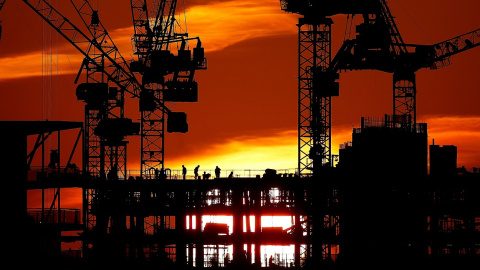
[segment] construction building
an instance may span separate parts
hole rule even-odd
[[[26,190],[54,190],[54,201],[40,209],[20,211],[28,214],[26,225],[25,243],[36,248],[27,252],[31,257],[47,264],[78,262],[82,265],[126,265],[198,268],[209,267],[326,267],[348,267],[354,264],[377,266],[389,265],[394,261],[398,263],[428,265],[451,263],[457,265],[468,262],[478,263],[480,250],[479,177],[479,173],[454,174],[447,178],[410,172],[397,175],[396,171],[405,169],[405,164],[395,162],[389,167],[392,171],[375,172],[376,166],[359,171],[357,164],[364,162],[369,155],[388,161],[391,155],[378,156],[374,149],[390,147],[394,143],[378,140],[378,133],[392,133],[374,125],[375,131],[367,131],[371,126],[366,122],[364,129],[353,133],[363,132],[363,139],[354,136],[350,147],[350,169],[346,163],[322,173],[331,181],[322,181],[318,178],[276,173],[272,170],[266,170],[265,174],[250,178],[222,178],[187,180],[175,180],[168,177],[155,179],[121,178],[116,180],[88,178],[79,169],[52,166],[49,157],[45,158],[45,165],[33,173],[24,165],[24,189],[18,188],[18,194],[26,194]],[[62,209],[59,199],[63,188],[80,188],[86,196],[89,190],[95,190],[95,198],[84,198],[84,209]],[[61,128],[81,128],[81,123],[62,123],[36,122],[36,127],[46,126],[29,134],[41,137],[49,130],[59,132]],[[426,139],[421,134],[419,141],[417,153],[424,153]],[[79,242],[79,249],[64,250],[65,243]],[[412,135],[392,134],[395,139],[408,140]],[[24,126],[32,123],[2,123],[2,127],[9,126]],[[288,227],[280,227],[277,220],[290,221]],[[87,215],[96,225],[90,228],[86,226]],[[25,203],[19,204],[26,206],[26,196],[18,196]]]
[[[458,45],[452,51],[451,40],[429,46],[413,45],[415,52],[408,51],[398,31],[386,1],[366,1],[346,0],[324,5],[319,1],[280,1],[282,10],[299,14],[299,165],[296,174],[282,174],[270,169],[254,177],[181,180],[172,178],[164,164],[164,132],[187,132],[186,114],[170,110],[166,102],[196,102],[198,87],[193,78],[196,70],[206,69],[206,60],[200,40],[174,30],[176,1],[154,1],[154,18],[147,11],[146,0],[131,1],[134,30],[134,62],[122,58],[100,21],[98,12],[85,0],[70,0],[88,30],[82,31],[45,0],[23,0],[29,7],[80,51],[85,57],[76,80],[86,71],[86,82],[78,85],[77,98],[85,103],[85,122],[1,122],[2,140],[9,158],[2,165],[9,181],[14,183],[13,193],[14,210],[12,214],[22,225],[13,229],[14,237],[8,243],[7,258],[19,265],[64,268],[104,267],[221,268],[304,268],[349,269],[355,267],[386,268],[402,266],[457,266],[480,265],[480,173],[452,172],[454,156],[431,146],[432,175],[428,173],[428,138],[426,124],[416,122],[415,71],[441,63],[452,55],[480,45],[466,34],[455,38]],[[393,73],[394,113],[382,119],[363,118],[361,127],[352,132],[352,141],[341,150],[339,164],[334,168],[331,150],[331,98],[339,95],[338,71],[372,69]],[[331,57],[331,16],[338,14],[359,14],[365,19],[357,28],[357,38],[344,42],[336,57]],[[141,136],[140,175],[129,175],[126,166],[127,136]],[[79,189],[83,206],[79,209],[64,209],[60,202],[64,189]],[[60,150],[65,142],[59,134],[72,129],[79,129],[68,160],[61,160]],[[125,95],[139,100],[140,123],[135,123],[124,115]],[[58,146],[49,153],[43,150],[46,138],[56,135]],[[82,164],[74,165],[70,159],[76,151],[82,151]],[[27,209],[32,200],[40,200],[42,208]],[[31,150],[26,142],[30,136],[36,136]],[[191,52],[188,41],[197,43]],[[41,163],[36,169],[33,165],[34,159]]]
[[[445,146],[435,145],[433,141],[433,144],[429,146],[430,158],[430,175],[434,177],[440,177],[448,175],[449,176],[453,176],[457,174],[457,147],[453,145],[443,145]]]
[[[385,115],[385,118],[362,117],[360,128],[353,129],[352,136],[351,147],[347,142],[344,148],[339,151],[339,164],[336,166],[347,170],[371,175],[376,178],[382,178],[386,175],[397,178],[425,178],[427,174],[428,155],[428,144],[427,123],[417,123],[413,129],[406,129],[396,123],[391,115]]]
[[[342,189],[344,194],[343,200],[344,214],[342,221],[345,242],[342,251],[348,260],[367,265],[388,265],[395,261],[398,265],[416,265],[443,266],[478,260],[479,211],[476,206],[478,202],[479,173],[456,172],[456,146],[446,146],[430,145],[430,174],[427,173],[428,156],[427,127],[426,123],[418,123],[414,129],[406,129],[399,125],[395,125],[391,115],[384,118],[361,118],[361,127],[352,131],[352,141],[344,144],[340,151],[338,167],[343,178],[349,180]],[[470,235],[465,238],[454,235]]]

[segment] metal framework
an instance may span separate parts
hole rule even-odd
[[[449,64],[449,56],[479,45],[480,36],[477,30],[437,44],[428,46],[405,44],[387,4],[385,0],[360,1],[352,0],[320,3],[303,0],[280,0],[280,6],[282,10],[303,15],[299,23],[299,101],[298,168],[300,176],[308,174],[308,170],[318,171],[323,167],[332,167],[331,140],[331,97],[338,95],[338,70],[359,70],[370,69],[379,70],[393,74],[393,120],[396,126],[414,132],[416,127],[416,82],[415,73],[418,69],[427,67],[436,68]],[[328,18],[336,14],[359,14],[363,16],[363,23],[357,26],[357,37],[352,40],[346,40],[334,58],[330,60],[330,23],[317,23],[322,18]],[[413,48],[414,52],[408,51]]]
[[[84,55],[85,59],[76,81],[77,81],[81,71],[87,70],[87,86],[80,94],[86,102],[85,120],[86,126],[85,146],[89,149],[86,153],[85,169],[93,176],[101,176],[104,169],[101,165],[101,139],[96,137],[94,131],[101,119],[116,118],[123,118],[124,91],[138,97],[140,86],[135,77],[129,72],[127,63],[120,54],[110,37],[99,21],[87,21],[86,17],[94,18],[95,13],[87,1],[81,1],[81,4],[72,2],[89,30],[91,37],[83,32],[46,1],[31,1],[25,0],[23,1],[56,30],[79,51]],[[90,98],[88,92],[90,87],[99,87],[107,95]],[[114,82],[118,87],[118,92],[108,87],[108,82]]]
[[[57,31],[79,51],[83,54],[85,58],[75,81],[79,79],[82,70],[86,70],[86,83],[77,86],[77,97],[86,103],[85,108],[84,165],[83,169],[88,176],[103,179],[108,179],[126,178],[126,143],[122,141],[124,135],[132,135],[119,132],[121,139],[116,138],[117,134],[106,136],[97,133],[97,129],[103,126],[103,131],[114,120],[124,119],[124,93],[127,92],[138,98],[140,91],[140,85],[130,71],[127,63],[120,54],[117,48],[99,20],[97,11],[93,10],[88,1],[70,1],[80,16],[85,26],[88,30],[88,35],[83,32],[46,1],[32,1],[24,0],[24,2]],[[95,201],[101,200],[104,195],[100,190],[90,188],[84,188],[84,217],[86,227],[92,230],[103,231],[107,230],[108,217],[94,213],[92,207]],[[118,88],[109,87],[108,82],[116,84]],[[91,245],[87,239],[85,247]],[[125,130],[129,128],[127,123]]]
[[[437,69],[445,66],[450,65],[450,57],[461,52],[471,49],[480,45],[480,29],[475,29],[477,30],[472,31],[430,46],[433,50],[432,55],[428,57],[429,62],[425,66],[433,69]]]
[[[299,113],[299,135],[298,146],[299,148],[298,167],[300,175],[307,175],[308,170],[325,166],[331,166],[331,96],[328,92],[319,82],[322,76],[326,75],[331,61],[331,19],[324,19],[321,21],[309,22],[301,18],[298,25],[299,29],[299,103],[298,107]]]
[[[165,170],[164,157],[164,138],[167,114],[148,101],[154,99],[163,104],[169,101],[196,101],[196,98],[185,100],[165,97],[165,91],[185,93],[185,90],[196,94],[197,88],[193,79],[195,70],[206,68],[203,56],[199,57],[195,53],[195,49],[202,49],[198,38],[197,46],[194,50],[193,60],[191,57],[191,53],[188,47],[188,34],[181,29],[177,29],[178,23],[175,17],[177,0],[156,0],[152,1],[153,10],[149,11],[146,0],[130,0],[133,17],[135,53],[139,60],[131,64],[135,67],[135,72],[139,72],[142,76],[142,84],[145,91],[141,94],[140,109],[142,114],[141,125],[141,175],[145,178],[154,178],[158,171]],[[172,128],[170,132],[186,132],[186,130],[177,131]],[[172,51],[176,51],[179,55],[174,55]],[[172,115],[169,119],[175,119]],[[173,48],[175,44],[178,48]]]
[[[393,73],[393,110],[394,122],[398,125],[407,129],[410,130],[416,126],[416,92],[415,71],[412,69],[410,64],[405,65],[395,65]],[[394,19],[385,0],[379,0],[381,8],[378,15],[382,21],[376,23],[382,23],[386,26],[388,38],[390,39],[390,50],[394,58],[396,59],[404,57],[408,52]]]

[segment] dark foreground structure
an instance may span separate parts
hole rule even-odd
[[[6,216],[14,222],[4,231],[12,237],[7,239],[5,257],[17,267],[30,266],[54,269],[158,268],[165,269],[227,268],[244,269],[267,268],[344,269],[362,268],[379,269],[423,267],[448,268],[480,265],[480,173],[457,169],[455,148],[431,145],[429,174],[428,169],[428,138],[426,124],[417,123],[416,106],[416,71],[423,68],[437,68],[447,63],[450,56],[478,46],[478,30],[432,45],[414,45],[404,43],[385,0],[355,0],[333,1],[280,0],[281,10],[298,15],[299,73],[298,128],[299,158],[297,174],[287,174],[268,169],[253,177],[220,177],[178,181],[164,166],[164,132],[189,132],[185,113],[171,111],[165,102],[198,102],[198,86],[194,79],[194,72],[208,68],[200,38],[188,38],[187,33],[174,33],[176,1],[159,1],[155,24],[152,29],[145,2],[130,0],[134,29],[134,54],[139,58],[130,62],[121,57],[93,7],[86,1],[70,1],[88,30],[83,32],[46,1],[23,0],[29,7],[80,51],[85,57],[80,71],[85,68],[87,80],[76,88],[77,98],[85,103],[84,123],[60,122],[1,122],[0,127],[5,159],[2,163],[5,180],[12,184],[4,204],[8,210]],[[393,116],[378,120],[363,118],[361,128],[353,130],[352,143],[347,143],[340,153],[338,166],[334,167],[334,158],[331,152],[331,98],[339,95],[339,71],[377,70],[393,74]],[[356,37],[344,41],[337,54],[332,54],[332,15],[359,15],[363,19],[356,27]],[[141,136],[140,176],[130,175],[127,169],[127,140],[131,136]],[[140,124],[123,115],[126,94],[139,101]],[[61,204],[65,189],[80,191],[77,199],[82,202],[78,209],[66,209]],[[77,129],[71,153],[64,155],[60,133]],[[82,163],[78,166],[71,162],[76,148],[82,150]],[[46,153],[45,146],[48,137],[56,137],[57,146]],[[169,45],[178,44],[178,52],[169,51]],[[189,40],[197,44],[191,51],[187,45]],[[31,210],[30,205],[42,206]]]
[[[24,173],[9,176],[17,184],[14,194],[16,211],[11,215],[22,221],[22,226],[13,228],[18,237],[11,240],[10,258],[22,258],[16,263],[61,268],[107,267],[116,266],[138,268],[154,266],[165,268],[228,268],[247,269],[268,267],[344,269],[361,266],[389,269],[394,266],[455,266],[480,265],[480,173],[452,170],[450,166],[443,166],[445,173],[437,172],[433,175],[414,172],[400,163],[402,170],[379,170],[375,162],[369,165],[359,162],[341,163],[335,168],[325,168],[319,171],[319,177],[279,174],[273,170],[266,170],[264,174],[248,178],[216,178],[208,180],[174,180],[168,175],[154,179],[114,179],[89,177],[73,166],[60,167],[52,154],[54,162],[33,172],[29,167],[26,139],[18,139],[13,152],[26,152],[4,164],[8,168],[14,165]],[[43,127],[25,131],[25,126],[32,127],[32,123],[18,122],[2,122],[2,128],[8,127],[18,131],[16,137],[41,136],[66,129],[81,129],[81,124],[70,123],[35,122],[34,126]],[[423,131],[407,138],[394,132],[394,128],[369,124],[353,132],[367,136],[390,133],[393,137],[422,141],[419,152],[423,152],[427,146]],[[64,209],[60,204],[61,191],[67,188],[82,189],[83,209]],[[352,142],[341,155],[367,157],[385,149],[385,145],[371,143],[368,153],[361,149],[362,144],[355,135]],[[26,194],[35,190],[54,194],[52,203],[43,203],[42,209],[26,209],[34,197]],[[449,147],[430,146],[436,150],[438,163],[457,154]],[[379,159],[396,161],[387,152]],[[42,139],[35,149],[42,149]],[[365,167],[359,171],[358,163]]]

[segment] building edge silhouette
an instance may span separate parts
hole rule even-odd
[[[28,170],[26,136],[41,136],[66,129],[83,129],[80,122],[2,122],[2,141],[13,146],[4,171],[10,171],[9,179],[17,179],[13,214],[22,226],[12,227],[19,237],[11,239],[11,258],[19,258],[18,262],[50,265],[87,266],[129,265],[137,267],[158,265],[175,268],[230,267],[234,268],[277,267],[344,269],[360,265],[379,267],[390,265],[456,266],[479,262],[480,228],[479,192],[480,174],[455,167],[456,152],[454,146],[430,145],[430,157],[433,173],[426,174],[427,125],[421,124],[422,128],[406,131],[389,125],[388,117],[380,120],[371,118],[363,119],[361,128],[352,132],[352,141],[341,150],[339,165],[334,168],[323,168],[318,177],[278,174],[273,170],[266,170],[265,174],[250,178],[220,178],[208,180],[136,179],[101,180],[92,178],[73,168],[60,167],[59,163],[46,159],[44,165],[36,174],[36,180],[27,179],[33,174]],[[72,187],[97,190],[96,198],[84,198],[84,209],[63,209],[56,199],[60,197],[61,189]],[[259,247],[264,245],[294,245],[294,257],[292,261],[263,264]],[[27,190],[53,190],[57,196],[40,211],[27,209]],[[294,225],[286,230],[276,227],[262,227],[261,215],[286,215],[295,218]],[[199,217],[204,215],[231,215],[233,222],[232,233],[225,229],[225,224],[211,223],[202,229],[202,221]],[[81,241],[84,245],[82,250],[62,250],[62,242]],[[233,251],[229,259],[219,257],[218,250],[231,245]],[[86,215],[94,215],[96,223],[92,228],[86,225]],[[251,225],[253,229],[244,230],[244,221]],[[413,161],[422,162],[421,166],[409,166]],[[407,159],[416,152],[418,159]],[[397,154],[401,150],[411,155]],[[400,139],[401,147],[394,146]],[[65,232],[76,232],[72,236]]]

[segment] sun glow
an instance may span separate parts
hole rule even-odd
[[[260,245],[260,262],[263,267],[275,265],[289,266],[294,263],[295,245],[272,245]],[[233,235],[233,216],[229,215],[203,215],[200,219],[201,232],[212,233],[220,235]],[[203,245],[205,256],[205,265],[207,266],[212,263],[218,263],[223,265],[232,259],[233,249],[233,245]],[[294,216],[275,216],[261,216],[261,230],[267,232],[273,229],[280,228],[284,231],[294,225]],[[243,233],[255,232],[255,216],[243,216]],[[192,216],[186,215],[186,230],[197,230],[197,217],[194,215]],[[255,262],[254,254],[257,247],[253,244],[249,246],[245,243],[243,247],[245,254],[250,248],[252,261],[251,263]],[[197,259],[194,256],[193,260]]]
[[[167,166],[173,170],[181,169],[182,164],[186,166],[189,174],[193,174],[193,168],[201,164],[200,172],[213,170],[218,165],[222,170],[221,177],[226,177],[233,169],[235,174],[245,170],[258,170],[263,171],[268,168],[277,169],[294,169],[296,166],[296,143],[296,131],[287,131],[267,136],[243,136],[235,138],[210,146],[209,147],[211,154],[191,154],[169,160]]]

